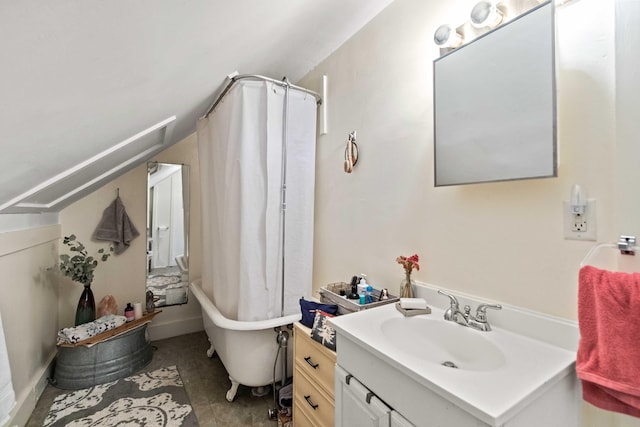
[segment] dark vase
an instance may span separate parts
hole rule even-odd
[[[76,312],[75,323],[76,326],[82,324],[90,322],[95,320],[95,303],[94,296],[89,285],[84,284],[84,289],[79,299]]]

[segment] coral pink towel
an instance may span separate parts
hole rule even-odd
[[[582,380],[584,400],[603,409],[640,417],[640,273],[612,272],[585,265],[579,273],[578,316],[579,321],[580,337],[576,366],[577,375]]]

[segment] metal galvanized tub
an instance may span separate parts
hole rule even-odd
[[[64,389],[82,389],[126,377],[145,366],[151,361],[153,353],[152,348],[146,337],[147,322],[122,334],[101,342],[96,343],[89,347],[81,345],[75,346],[59,346],[52,384],[57,387]]]

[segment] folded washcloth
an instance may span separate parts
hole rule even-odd
[[[426,309],[427,307],[427,303],[425,299],[421,298],[400,298],[400,307],[404,309]]]
[[[69,328],[63,328],[58,332],[57,345],[66,344],[73,344],[87,339],[106,331],[113,329],[126,323],[126,317],[110,314],[102,317],[92,322],[90,322]]]
[[[583,397],[585,401],[603,409],[640,417],[640,347],[637,343],[640,339],[640,323],[636,320],[640,309],[640,273],[612,272],[585,265],[579,273],[578,314],[580,339],[576,363],[576,371],[583,384]]]
[[[109,241],[113,243],[114,251],[117,256],[128,248],[132,240],[140,234],[130,219],[122,202],[118,195],[115,200],[104,210],[102,218],[93,235],[93,239],[98,240]]]

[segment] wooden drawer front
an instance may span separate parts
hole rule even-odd
[[[295,349],[295,361],[297,365],[303,371],[315,382],[325,389],[328,395],[333,398],[335,381],[334,377],[335,361],[335,354],[304,334],[300,333],[296,334]]]
[[[332,401],[321,391],[317,388],[313,386],[310,380],[301,370],[297,369],[295,379],[294,411],[297,409],[306,414],[309,419],[319,426],[333,427],[334,423],[335,409]]]
[[[293,427],[315,427],[314,423],[310,420],[306,414],[301,408],[302,408],[301,404],[296,402],[293,408]]]

